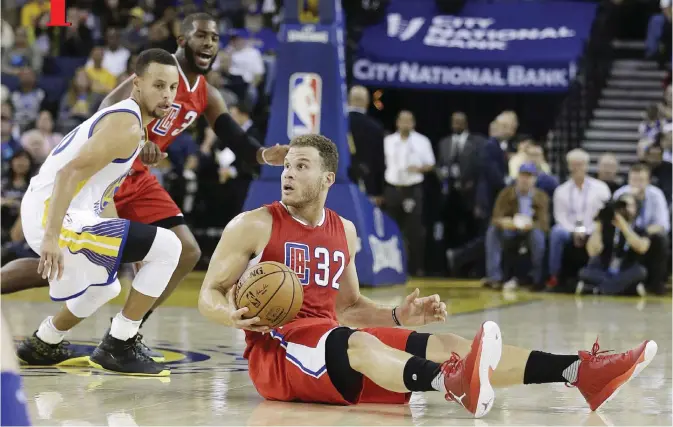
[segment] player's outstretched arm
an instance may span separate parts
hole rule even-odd
[[[243,130],[233,119],[229,113],[226,104],[218,89],[208,83],[208,97],[205,115],[209,123],[219,140],[220,144],[225,144],[217,148],[222,149],[226,146],[230,148],[234,153],[238,157],[250,164],[267,164],[279,166],[283,165],[284,159],[289,147],[277,145],[269,148],[263,148],[258,140],[248,135]]]
[[[99,110],[109,107],[117,103],[122,101],[130,96],[132,92],[133,86],[133,81],[135,74],[128,78],[109,93],[104,99],[99,106],[98,109]]]
[[[418,326],[433,322],[444,321],[446,317],[446,306],[436,294],[426,297],[419,297],[420,292],[417,288],[408,296],[401,305],[396,307],[380,305],[368,298],[360,294],[359,285],[355,263],[355,258],[357,243],[357,233],[353,223],[342,218],[351,256],[349,264],[339,282],[339,291],[336,310],[339,321],[344,325],[356,327],[383,327],[406,326]]]
[[[242,319],[248,309],[244,308],[237,310],[233,302],[233,287],[246,269],[250,260],[262,251],[270,239],[272,219],[266,208],[260,208],[255,210],[241,213],[230,222],[225,228],[211,260],[203,283],[200,292],[198,305],[200,313],[211,320],[228,326],[262,332],[267,332],[268,328],[254,326],[260,318]]]
[[[141,126],[136,116],[128,113],[114,113],[105,117],[97,124],[91,137],[82,147],[78,154],[56,174],[53,191],[49,201],[49,206],[38,272],[45,278],[61,277],[63,269],[61,253],[58,246],[58,242],[62,224],[68,208],[77,191],[79,186],[115,159],[130,157],[136,150],[143,134]],[[67,150],[67,144],[60,149]],[[111,135],[115,143],[110,143]]]

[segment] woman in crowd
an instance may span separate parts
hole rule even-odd
[[[91,86],[91,81],[84,68],[78,68],[71,82],[68,90],[61,100],[59,116],[60,129],[64,134],[70,131],[93,115],[101,101],[101,97],[93,93]]]

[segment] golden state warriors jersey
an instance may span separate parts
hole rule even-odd
[[[76,157],[84,145],[92,137],[96,125],[101,119],[110,114],[115,113],[133,114],[138,120],[142,128],[142,120],[139,106],[133,99],[129,98],[97,112],[90,118],[66,135],[62,140],[52,151],[40,169],[39,174],[32,178],[26,197],[33,199],[42,199],[47,206],[52,193],[56,175],[63,167]],[[92,212],[98,216],[112,200],[115,193],[129,172],[134,161],[140,152],[145,143],[145,137],[138,140],[138,147],[130,157],[115,159],[90,178],[79,183],[76,194],[70,205],[69,210],[82,210]],[[115,134],[110,134],[108,143],[115,144]],[[46,220],[46,210],[43,220]]]

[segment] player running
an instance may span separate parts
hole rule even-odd
[[[594,411],[651,362],[658,349],[655,341],[646,341],[626,353],[607,355],[595,344],[591,352],[580,351],[577,355],[559,355],[503,345],[500,330],[494,322],[484,322],[472,342],[456,335],[420,333],[394,326],[414,326],[446,321],[446,305],[437,296],[421,297],[417,288],[397,308],[382,306],[360,294],[354,259],[358,242],[354,224],[324,207],[330,186],[335,182],[339,154],[334,143],[321,135],[306,135],[292,139],[282,175],[282,201],[239,215],[226,226],[211,261],[199,297],[199,311],[211,320],[245,331],[247,346],[244,355],[248,360],[250,377],[258,392],[267,399],[337,404],[374,403],[405,403],[414,391],[440,391],[450,400],[458,402],[477,418],[485,415],[493,407],[494,393],[492,386],[503,387],[519,384],[563,382],[577,387]],[[297,317],[289,323],[273,330],[255,325],[259,318],[243,319],[248,308],[235,309],[232,288],[248,266],[265,261],[281,262],[294,269],[305,281],[303,306]]]
[[[219,49],[219,38],[217,22],[210,14],[196,13],[185,18],[181,26],[181,34],[178,39],[179,47],[174,56],[178,64],[179,82],[176,96],[163,117],[152,120],[147,127],[149,139],[140,157],[134,162],[132,171],[113,198],[118,217],[172,230],[182,242],[182,253],[177,267],[166,289],[145,316],[143,323],[155,308],[165,301],[187,274],[193,270],[201,255],[198,243],[186,224],[180,209],[144,163],[153,164],[165,156],[164,152],[177,136],[191,125],[200,115],[204,114],[219,140],[230,147],[238,157],[245,161],[263,164],[282,165],[288,146],[277,146],[264,149],[254,138],[248,137],[229,114],[225,102],[217,89],[206,82],[205,76],[211,69]],[[1,269],[2,294],[33,288],[48,286],[48,282],[36,274],[38,260],[30,258],[10,262]],[[99,107],[103,109],[128,97],[132,93],[134,76],[132,76],[110,93]],[[150,349],[139,341],[143,351],[159,361],[163,361],[163,355]]]
[[[120,263],[143,261],[145,265],[135,277],[129,296],[121,312],[114,317],[110,329],[91,356],[90,364],[95,367],[123,373],[164,376],[170,374],[167,369],[138,350],[138,330],[142,319],[165,289],[178,263],[181,251],[181,243],[177,236],[169,230],[124,219],[99,217],[127,175],[147,140],[145,129],[152,120],[164,118],[171,110],[178,89],[179,73],[173,56],[161,49],[150,49],[139,54],[131,97],[98,112],[68,134],[50,154],[36,176],[32,178],[21,205],[21,220],[26,239],[31,248],[40,255],[38,271],[49,283],[51,299],[66,302],[58,314],[46,318],[33,335],[21,343],[17,352],[20,359],[29,365],[53,365],[73,362],[77,357],[64,340],[66,333],[118,294],[122,290],[116,274]]]

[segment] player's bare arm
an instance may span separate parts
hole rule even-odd
[[[271,237],[272,218],[266,208],[260,208],[255,210],[239,214],[225,227],[220,240],[212,257],[200,292],[198,304],[200,313],[211,320],[232,327],[261,332],[268,332],[270,328],[254,326],[260,318],[242,319],[249,309],[246,307],[236,310],[233,299],[233,287],[246,269],[249,261],[263,250]]]
[[[133,87],[133,81],[135,77],[135,74],[133,74],[109,93],[102,101],[98,108],[99,111],[103,109],[111,106],[126,99],[131,95]]]
[[[78,185],[87,180],[115,159],[129,157],[134,153],[143,134],[140,124],[136,116],[128,113],[113,113],[102,119],[96,126],[93,134],[75,158],[63,167],[56,175],[53,192],[50,201],[38,272],[45,279],[49,277],[52,280],[57,277],[61,278],[63,273],[63,260],[59,245],[59,237],[62,224],[68,208],[76,193]],[[110,143],[109,135],[115,135],[114,144]]]
[[[342,218],[349,248],[350,262],[339,282],[339,291],[336,310],[339,321],[344,325],[356,327],[373,327],[418,326],[433,322],[445,321],[447,313],[445,303],[441,302],[437,294],[426,297],[419,297],[419,289],[415,289],[405,300],[402,305],[396,307],[380,305],[360,293],[359,282],[355,265],[355,258],[357,243],[357,234],[354,224],[350,221]],[[399,321],[399,325],[395,322],[395,318]]]
[[[273,147],[267,148],[263,148],[259,142],[246,134],[230,115],[225,101],[219,91],[213,86],[208,83],[208,96],[207,107],[205,111],[205,115],[210,125],[221,143],[227,146],[239,157],[245,161],[252,164],[257,163],[281,166],[289,148],[287,145],[282,146],[277,144]]]

